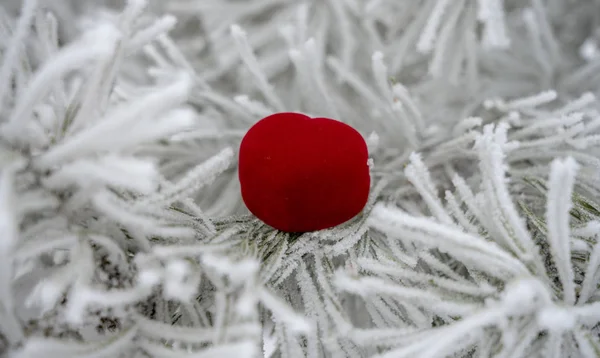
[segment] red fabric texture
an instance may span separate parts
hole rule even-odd
[[[267,224],[277,229],[288,232],[304,232],[315,231],[336,226],[349,220],[361,212],[367,201],[370,188],[370,175],[368,165],[368,149],[363,137],[353,128],[339,121],[326,118],[313,118],[297,113],[277,113],[262,119],[251,127],[241,142],[239,156],[239,176],[242,197],[248,209],[257,217]]]

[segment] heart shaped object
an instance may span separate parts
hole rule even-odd
[[[239,176],[242,197],[248,209],[257,217],[267,224],[282,231],[291,232],[308,232],[332,227],[345,222],[357,215],[364,207],[368,198],[370,186],[370,176],[368,164],[368,149],[363,137],[353,128],[339,121],[326,118],[313,118],[297,113],[277,113],[262,119],[251,127],[241,142],[239,156]]]

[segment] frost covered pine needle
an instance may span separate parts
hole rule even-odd
[[[9,358],[60,357],[193,357],[203,358],[454,357],[600,357],[600,323],[600,110],[599,3],[594,1],[426,0],[313,1],[259,0],[245,1],[128,0],[122,9],[112,1],[68,0],[49,2],[27,0],[0,4],[0,356]],[[353,219],[334,228],[310,233],[279,233],[248,213],[240,197],[236,156],[242,136],[253,123],[275,111],[336,118],[352,125],[368,140],[372,189],[365,209]]]

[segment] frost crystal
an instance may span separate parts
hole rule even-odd
[[[326,0],[310,1],[270,0],[128,0],[123,8],[108,0],[4,1],[0,6],[0,356],[13,358],[56,357],[196,357],[200,358],[399,357],[598,357],[600,353],[600,112],[599,1],[526,0]],[[280,110],[337,118],[357,128],[368,139],[372,192],[365,211],[345,224],[320,232],[288,234],[273,230],[248,214],[242,203],[236,173],[237,147],[246,130],[262,117]]]

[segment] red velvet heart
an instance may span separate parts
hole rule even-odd
[[[341,122],[326,118],[313,118],[297,113],[277,113],[261,120],[251,127],[241,142],[239,157],[239,176],[242,197],[248,209],[257,217],[267,224],[277,229],[288,232],[304,232],[320,230],[338,225],[357,215],[364,207],[367,201],[370,185],[370,177],[368,165],[368,150],[363,137],[353,128]]]

